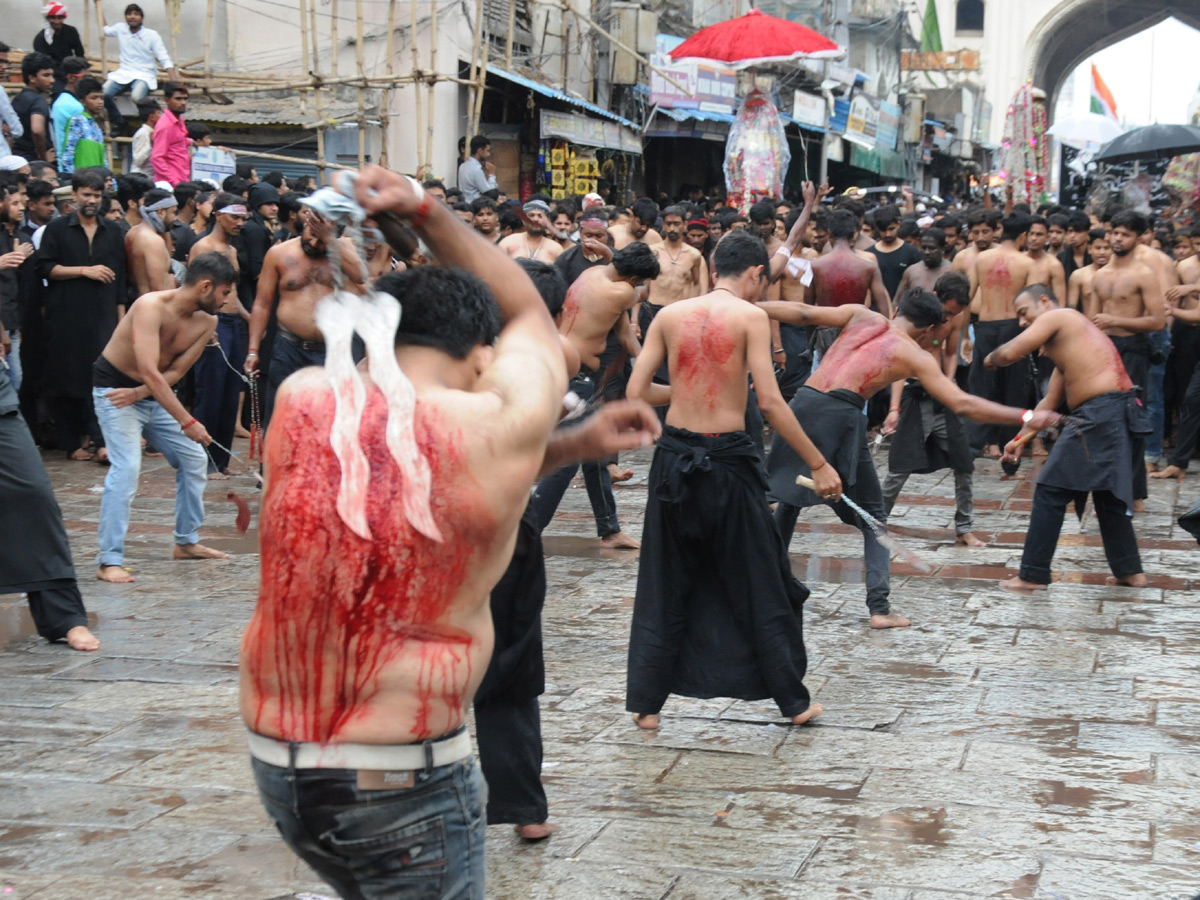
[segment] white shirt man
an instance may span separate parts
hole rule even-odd
[[[130,4],[126,9],[124,23],[103,26],[103,34],[108,37],[117,37],[119,44],[119,68],[109,75],[104,87],[104,95],[112,97],[128,88],[135,102],[142,99],[151,91],[158,88],[157,73],[159,65],[172,73],[172,80],[176,80],[174,65],[158,32],[142,26],[143,12],[137,4]]]
[[[471,153],[458,168],[458,185],[463,194],[463,202],[470,203],[487,191],[497,189],[495,167],[491,162],[491,144],[485,136],[477,135],[470,141]]]

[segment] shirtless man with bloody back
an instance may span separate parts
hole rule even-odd
[[[1034,264],[1022,250],[1032,217],[1020,212],[1002,219],[1001,246],[978,253],[969,271],[972,293],[971,311],[977,314],[972,364],[968,381],[971,394],[996,402],[1019,407],[1032,405],[1035,398],[1032,360],[999,374],[983,367],[982,359],[995,348],[1017,336],[1020,331],[1013,305],[1016,297],[1029,283]],[[992,427],[970,428],[972,448],[994,458],[1000,456],[1000,447],[1006,439],[1006,431]]]
[[[324,339],[314,320],[317,301],[333,290],[335,280],[330,259],[329,243],[335,241],[345,289],[360,292],[366,281],[352,241],[348,238],[335,238],[331,222],[312,209],[308,208],[301,237],[270,247],[264,259],[250,321],[248,347],[244,370],[252,377],[257,377],[260,362],[259,351],[273,311],[277,315],[278,329],[272,344],[272,356],[267,371],[268,389],[263,419],[268,420],[279,385],[292,373],[308,365],[323,365],[325,357]]]
[[[629,397],[668,406],[665,427],[651,467],[644,531],[646,548],[641,555],[629,650],[627,708],[641,728],[655,729],[667,695],[775,700],[783,715],[798,725],[820,713],[802,682],[807,667],[800,614],[808,591],[792,574],[785,548],[772,524],[758,452],[746,429],[747,379],[753,377],[762,411],[781,437],[812,466],[818,491],[831,498],[840,496],[841,482],[788,409],[776,385],[770,358],[770,322],[752,303],[767,287],[770,260],[760,238],[743,230],[726,235],[713,251],[718,285],[711,293],[667,305],[652,323],[628,388]],[[652,385],[652,376],[665,361],[671,385]]]
[[[829,252],[812,261],[812,282],[805,290],[805,302],[822,307],[838,307],[850,304],[864,304],[869,296],[876,309],[890,318],[891,305],[876,258],[871,254],[856,252],[851,244],[857,229],[857,220],[849,210],[839,209],[831,212],[824,218],[831,245]],[[818,353],[824,353],[837,337],[836,329],[818,329],[815,347]]]
[[[974,419],[1014,426],[1031,419],[1042,429],[1057,420],[1056,413],[1039,413],[1003,406],[963,392],[945,375],[939,362],[928,352],[934,336],[947,320],[943,305],[934,294],[913,291],[903,297],[896,317],[890,320],[856,303],[831,308],[776,302],[759,305],[772,317],[790,323],[842,329],[841,333],[807,383],[797,391],[789,407],[840,476],[844,493],[879,521],[886,521],[881,488],[866,440],[867,421],[862,411],[870,398],[886,386],[906,378],[916,378],[932,398],[955,413]],[[785,542],[793,536],[800,509],[828,501],[796,483],[797,475],[810,475],[810,466],[777,437],[772,447],[768,466],[769,496],[778,501],[774,519]],[[910,626],[912,621],[891,611],[889,555],[868,525],[843,503],[833,503],[833,510],[843,522],[858,527],[864,536],[867,600],[872,629]]]
[[[1038,403],[1038,414],[1056,409],[1065,401],[1070,409],[1070,423],[1059,437],[1038,477],[1019,575],[1000,584],[1009,590],[1026,591],[1045,587],[1051,580],[1051,564],[1067,506],[1073,500],[1078,504],[1091,493],[1113,582],[1138,587],[1146,585],[1132,523],[1134,471],[1144,468],[1140,453],[1134,449],[1135,438],[1150,431],[1146,413],[1132,390],[1133,385],[1112,342],[1079,311],[1061,308],[1044,286],[1034,285],[1019,294],[1015,306],[1023,332],[981,360],[990,368],[1020,363],[1039,347],[1056,365],[1046,396]],[[1005,448],[1005,459],[1016,460],[1020,442],[1039,430],[1038,423],[1031,420]]]
[[[262,571],[258,603],[241,645],[241,699],[260,796],[288,844],[344,897],[398,896],[402,887],[427,897],[484,898],[485,789],[463,721],[492,653],[493,633],[488,594],[508,565],[522,512],[560,409],[567,378],[558,336],[537,290],[516,263],[407,179],[373,166],[360,175],[357,198],[370,214],[387,210],[409,220],[443,265],[391,276],[402,310],[394,359],[415,390],[415,411],[409,414],[368,379],[361,427],[347,434],[335,428],[335,400],[328,372],[316,367],[300,373],[282,387],[267,440],[261,529]],[[411,433],[398,453],[410,468],[422,459],[430,472],[428,495],[396,466],[386,433],[390,416]],[[346,477],[333,448],[359,444],[370,471]],[[349,526],[360,511],[370,539]],[[334,358],[329,363],[350,369],[351,360]],[[361,853],[370,846],[371,864],[364,868]]]

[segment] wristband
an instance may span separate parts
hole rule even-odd
[[[414,228],[419,228],[423,226],[427,220],[432,208],[432,200],[418,181],[410,176],[405,176],[413,187],[419,201],[418,207],[414,214],[409,217],[410,225]]]
[[[198,420],[193,417],[191,420],[182,426],[182,430],[185,431],[193,425],[197,424]]]
[[[791,252],[785,244],[776,250],[774,255],[782,255],[790,257],[791,256]]]
[[[1022,425],[1028,425],[1034,414],[1032,410],[1027,409],[1022,412],[1021,419]]]
[[[810,469],[811,472],[814,473],[825,466],[827,464],[827,460],[823,459],[820,465]]]
[[[256,358],[259,356],[258,352],[252,350],[247,352],[247,358],[251,357],[252,356]]]
[[[898,412],[902,409],[898,406],[891,406],[893,407],[889,407],[889,412]]]

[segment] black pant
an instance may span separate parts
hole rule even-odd
[[[1164,413],[1164,436],[1177,435],[1182,419],[1181,409],[1200,354],[1200,327],[1176,320],[1172,328],[1170,353],[1165,367],[1163,391]]]
[[[978,397],[1020,409],[1032,407],[1034,403],[1033,357],[1026,357],[1005,368],[990,370],[984,367],[983,361],[989,353],[1021,334],[1017,319],[975,322],[975,342],[969,378],[969,392]],[[1015,434],[1011,426],[970,423],[968,430],[972,449],[977,453],[987,445],[1004,446]]]
[[[544,823],[548,816],[548,803],[541,780],[543,754],[538,697],[521,698],[499,695],[475,704],[476,736],[479,762],[488,785],[487,818],[488,825],[509,823],[519,825]]]
[[[1068,504],[1077,496],[1076,491],[1039,483],[1035,488],[1034,500],[1019,573],[1023,580],[1038,584],[1048,584],[1052,581],[1050,565],[1055,552]],[[1093,491],[1092,498],[1107,560],[1112,573],[1119,578],[1141,573],[1142,566],[1132,522],[1125,503],[1108,491]]]
[[[1180,419],[1176,433],[1175,443],[1169,458],[1171,464],[1183,469],[1187,468],[1200,440],[1200,366],[1195,366],[1180,408]]]
[[[103,438],[95,414],[91,396],[85,398],[65,397],[57,397],[54,402],[58,449],[70,454],[81,447],[80,437],[86,433],[97,447],[103,446]]]
[[[890,553],[878,540],[869,526],[843,502],[828,504],[843,523],[859,528],[863,536],[867,605],[871,615],[887,615],[890,611]],[[843,493],[881,522],[887,521],[882,491],[870,452],[864,442],[858,458],[855,481],[852,486],[843,485]],[[779,501],[774,514],[774,520],[786,547],[790,545],[800,511],[798,507]]]
[[[31,590],[27,592],[27,599],[31,615],[39,635],[49,641],[63,640],[69,630],[78,626],[86,626],[88,621],[83,601],[76,580],[64,580],[61,584],[39,590]]]

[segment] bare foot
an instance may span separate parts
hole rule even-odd
[[[98,568],[96,577],[99,580],[111,583],[132,583],[136,580],[128,571],[121,566],[117,565],[103,565]]]
[[[1132,575],[1120,577],[1110,575],[1106,579],[1106,584],[1112,586],[1118,585],[1139,588],[1148,587],[1148,580],[1144,573],[1138,573]]]
[[[248,439],[250,436],[250,432],[239,424],[235,428],[235,437],[244,439]]]
[[[1159,466],[1157,462],[1150,460],[1146,460],[1145,463],[1146,472],[1150,475],[1159,471]]]
[[[658,729],[660,722],[660,716],[657,714],[634,714],[633,719],[639,728],[646,730],[654,730]]]
[[[608,469],[611,483],[621,483],[630,480],[634,474],[633,470],[629,469],[622,470],[615,464],[609,464]]]
[[[819,703],[810,703],[810,706],[802,713],[792,717],[792,724],[796,725],[800,725],[819,716],[823,711],[823,706]]]
[[[1039,438],[1035,438],[1031,441],[1032,447],[1032,457],[1047,457],[1049,452],[1046,448],[1043,441]]]
[[[543,822],[543,823],[520,825],[514,825],[514,830],[522,840],[531,841],[540,841],[550,837],[553,832],[553,827]]]
[[[90,452],[82,447],[68,454],[67,458],[72,461],[91,461],[95,459],[95,456]]]
[[[890,613],[885,615],[872,615],[870,619],[870,627],[874,629],[882,629],[911,626],[912,622],[907,618],[894,613]]]
[[[100,641],[84,626],[75,626],[68,631],[65,638],[69,646],[73,649],[79,651],[94,651],[99,649],[100,645]]]
[[[198,543],[182,545],[176,544],[173,551],[173,557],[178,560],[207,559],[228,559],[230,554],[206,547]]]
[[[1176,478],[1177,481],[1181,482],[1186,478],[1187,470],[1174,465],[1168,465],[1165,469],[1152,473],[1150,477],[1158,479]]]
[[[607,535],[601,539],[601,547],[609,549],[621,549],[636,550],[640,549],[640,542],[622,532],[618,532]]]
[[[972,532],[967,532],[956,536],[956,544],[963,545],[972,548],[979,548],[986,547],[987,543],[979,539]]]
[[[109,456],[106,447],[102,447],[97,450],[95,461],[102,465],[109,465],[110,463]]]
[[[999,459],[1001,456],[1001,451],[998,445],[993,444],[991,445],[987,445],[984,449],[984,455],[989,458],[994,459]]]
[[[1015,592],[1030,592],[1047,588],[1047,584],[1040,584],[1026,581],[1018,576],[999,582],[1001,587],[1007,590]]]
[[[1133,513],[1144,513],[1146,509],[1144,499],[1135,499],[1133,506]]]
[[[228,480],[230,477],[230,473],[228,469],[221,471],[222,470],[211,471],[207,473],[207,479],[214,481]]]

